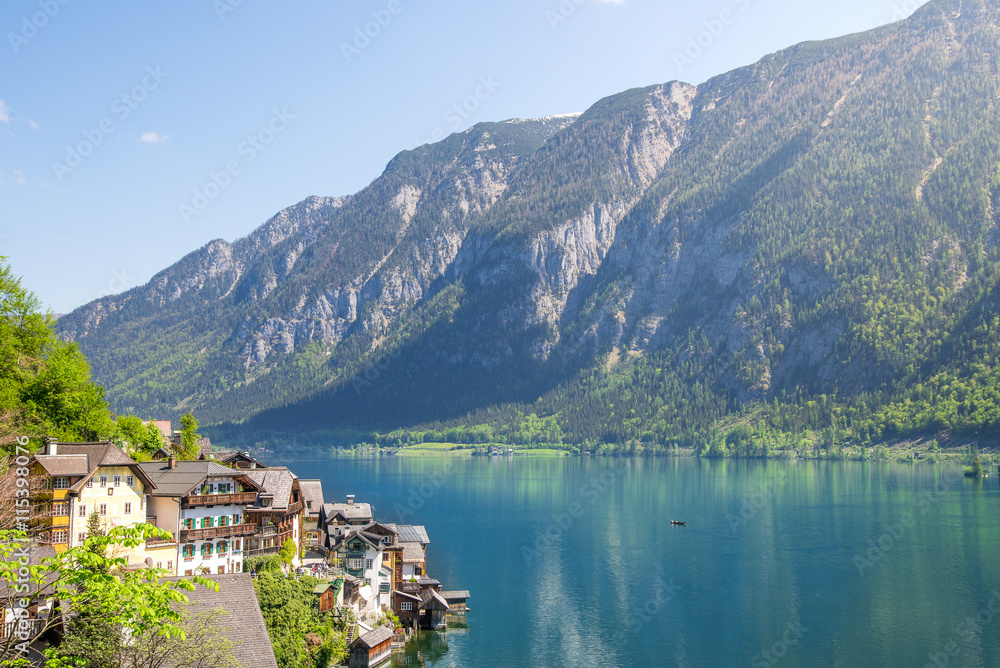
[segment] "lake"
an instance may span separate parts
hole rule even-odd
[[[382,457],[282,461],[302,478],[322,478],[327,503],[352,494],[374,506],[376,520],[425,525],[429,533],[428,572],[448,589],[471,590],[467,628],[451,629],[445,636],[427,635],[397,658],[397,664],[469,668],[503,666],[1000,666],[1000,490],[995,476],[983,481],[966,480],[957,469],[941,465],[811,461],[704,460],[692,459]],[[687,521],[687,526],[671,526],[670,519]]]

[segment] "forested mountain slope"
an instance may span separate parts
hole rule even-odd
[[[798,45],[695,87],[678,82],[625,92],[599,102],[581,116],[480,125],[437,144],[400,154],[368,189],[346,199],[311,199],[287,210],[239,243],[214,242],[133,291],[91,303],[59,321],[64,336],[79,341],[116,406],[157,414],[194,410],[207,422],[247,421],[240,432],[480,426],[451,436],[582,443],[689,442],[745,424],[764,442],[822,429],[825,440],[867,439],[944,429],[983,435],[998,431],[996,201],[1000,193],[1000,4],[994,0],[933,0],[904,22],[831,41]]]

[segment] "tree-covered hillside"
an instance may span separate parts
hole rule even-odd
[[[312,433],[319,439],[376,432],[400,442],[419,431],[460,441],[559,442],[579,445],[724,443],[745,454],[812,436],[829,446],[943,431],[981,437],[998,435],[997,312],[997,207],[1000,203],[1000,6],[996,0],[933,0],[904,22],[844,38],[796,46],[695,87],[678,82],[629,91],[599,102],[581,116],[487,124],[397,157],[371,186],[348,199],[307,201],[282,213],[244,241],[209,245],[135,290],[87,305],[59,322],[63,335],[81,343],[115,406],[169,415],[193,409],[227,438],[256,440],[263,434]]]

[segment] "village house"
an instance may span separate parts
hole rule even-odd
[[[391,657],[391,645],[393,630],[386,626],[381,626],[360,636],[352,642],[349,648],[349,668],[374,668],[387,662]]]
[[[288,539],[295,543],[295,555],[292,562],[292,566],[299,566],[301,554],[301,530],[304,505],[298,479],[285,467],[274,467],[265,469],[242,470],[261,490],[253,503],[245,508],[248,521],[256,525],[257,529],[248,539],[246,558],[277,554]]]
[[[387,526],[394,530],[397,535],[397,539],[400,550],[399,558],[401,562],[401,581],[407,582],[426,575],[426,548],[430,541],[424,526],[388,524]]]
[[[106,531],[119,526],[132,526],[146,522],[146,497],[156,487],[150,477],[124,452],[111,442],[69,443],[52,441],[46,445],[46,454],[36,455],[30,469],[34,511],[33,522],[39,540],[51,545],[58,552],[81,545],[87,537],[87,522],[91,514],[97,514],[102,529]],[[113,556],[126,558],[130,564],[139,564],[146,558],[144,548],[138,547]]]
[[[155,567],[173,570],[178,575],[190,576],[196,573],[238,573],[242,571],[244,540],[256,532],[258,526],[245,520],[244,507],[253,504],[262,488],[242,471],[231,469],[209,461],[177,461],[172,457],[166,461],[148,462],[139,465],[156,485],[150,498],[146,521],[169,532],[176,538],[176,542],[163,545],[147,544],[147,554]],[[175,569],[170,567],[171,561],[177,565]]]
[[[320,546],[322,532],[320,522],[320,518],[324,503],[322,484],[321,480],[315,479],[306,480],[300,478],[299,483],[304,504],[303,517],[302,521],[303,543],[307,548]]]
[[[394,537],[381,525],[373,524],[366,527],[341,526],[331,538],[330,561],[336,572],[343,572],[345,580],[341,605],[349,606],[360,616],[368,615],[375,616],[384,608],[392,608],[392,594],[393,572],[385,566],[384,550],[393,545]]]
[[[325,503],[322,507],[319,519],[319,525],[324,533],[322,539],[324,546],[328,547],[329,527],[356,526],[365,526],[373,521],[373,510],[369,503],[355,503],[355,495],[347,495],[347,503]]]
[[[209,452],[202,452],[199,456],[200,460],[214,461],[221,464],[232,468],[249,469],[266,469],[268,466],[249,455],[249,453],[238,451],[211,451]]]

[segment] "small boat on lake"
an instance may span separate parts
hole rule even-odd
[[[686,526],[686,521],[679,521],[671,519],[671,521],[670,519],[671,525]]]

